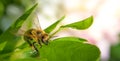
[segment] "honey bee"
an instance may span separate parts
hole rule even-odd
[[[24,40],[31,46],[29,47],[33,47],[31,48],[36,51],[38,54],[38,50],[36,46],[34,45],[37,44],[41,46],[39,47],[42,47],[42,43],[46,45],[48,44],[49,35],[44,31],[41,29],[40,24],[37,29],[33,29],[35,28],[27,30],[24,34]],[[36,18],[38,19],[38,17]],[[40,20],[36,20],[38,21]],[[36,22],[38,23],[40,22]]]

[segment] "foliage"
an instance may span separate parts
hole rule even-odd
[[[18,18],[16,22],[11,25],[2,35],[1,33],[0,39],[0,43],[6,42],[6,44],[3,49],[0,53],[2,54],[6,54],[12,52],[15,48],[15,46],[18,41],[19,37],[18,37],[14,34],[12,33],[13,31],[16,32],[18,31],[24,22],[32,12],[35,8],[37,4],[35,5],[30,9],[26,12],[25,11],[25,15],[24,13],[20,18]],[[14,45],[13,43],[14,41]]]
[[[26,9],[27,9],[32,5],[32,1],[28,0],[10,0],[6,1],[4,0],[0,0],[0,36],[2,32],[3,33],[7,28],[8,30],[8,28],[18,17],[24,13]]]
[[[119,53],[120,49],[120,42],[119,44],[113,45],[111,46],[110,51],[110,57],[109,61],[120,61],[120,51]]]
[[[99,60],[100,56],[100,50],[94,45],[89,44],[88,45],[87,40],[81,38],[75,37],[69,37],[71,36],[59,38],[49,41],[49,44],[47,45],[43,45],[42,48],[39,48],[40,55],[36,55],[26,43],[23,43],[23,45],[20,45],[16,47],[17,43],[22,39],[21,37],[17,37],[17,36],[11,33],[12,32],[16,32],[21,28],[23,24],[31,14],[35,9],[37,5],[36,3],[32,8],[25,12],[22,16],[17,19],[19,20],[15,20],[17,21],[11,25],[5,32],[1,34],[0,39],[0,48],[1,46],[0,53],[0,60],[5,61],[34,61],[32,60],[37,61],[95,61]],[[89,17],[88,18],[83,20],[83,21],[76,22],[74,23],[61,26],[60,28],[66,28],[68,27],[80,30],[86,29],[91,26],[91,25],[93,21],[93,16]],[[54,30],[57,25],[66,17],[64,16],[61,18],[56,22],[52,24],[52,25],[45,29],[46,32],[49,33]],[[55,35],[53,34],[52,34],[51,37]],[[59,28],[57,32],[55,32],[56,34],[59,30]]]
[[[92,25],[93,21],[93,16],[90,17],[85,19],[81,21],[70,24],[62,26],[64,28],[69,27],[81,30],[86,29]]]
[[[119,42],[117,44],[111,45],[110,50],[110,56],[109,61],[120,61],[120,51],[119,53],[120,49],[120,33],[118,36],[119,39],[118,40]]]

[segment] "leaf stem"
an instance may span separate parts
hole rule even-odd
[[[61,26],[60,28],[56,30],[53,34],[50,35],[50,39],[52,37],[61,30],[63,29]]]

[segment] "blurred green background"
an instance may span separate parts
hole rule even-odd
[[[20,18],[20,14],[21,16],[25,11],[27,9],[32,5],[32,1],[30,0],[6,0],[8,1],[4,0],[0,0],[0,34],[6,30],[19,16]]]

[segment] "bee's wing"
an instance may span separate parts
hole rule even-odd
[[[25,31],[24,29],[21,29],[17,31],[16,30],[10,31],[10,33],[16,36],[23,36]]]
[[[40,23],[38,15],[36,13],[36,17],[34,21],[33,22],[36,28],[40,30],[42,29],[40,25]]]

